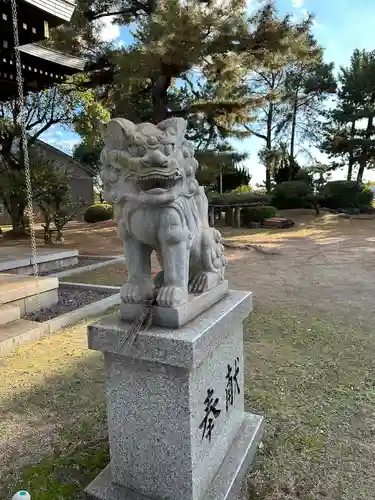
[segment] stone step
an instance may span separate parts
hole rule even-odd
[[[32,296],[38,293],[40,294],[49,291],[58,289],[58,279],[55,277],[39,277],[39,286],[37,287],[36,279],[32,276],[25,276],[2,273],[0,273],[0,304],[5,304]]]
[[[49,333],[49,327],[45,324],[27,320],[19,319],[4,325],[0,326],[0,356],[13,351],[18,347],[41,339],[41,338]]]
[[[0,305],[0,326],[4,325],[17,320],[20,319],[21,314],[20,309],[18,306],[8,305]]]

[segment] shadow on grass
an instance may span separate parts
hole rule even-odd
[[[6,459],[2,466],[3,484],[0,498],[9,499],[18,490],[27,489],[35,500],[66,500],[74,498],[84,498],[82,491],[109,461],[107,444],[106,417],[103,383],[103,362],[100,356],[94,355],[88,358],[75,362],[62,373],[46,377],[45,381],[29,390],[18,392],[14,397],[2,399],[3,414],[8,420],[9,426],[7,430],[8,438],[5,442],[6,446]],[[12,427],[12,420],[21,421],[20,427],[15,425],[13,436],[9,437]]]

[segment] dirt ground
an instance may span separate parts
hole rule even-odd
[[[255,243],[271,253],[264,253],[253,250],[237,250],[227,249],[227,255],[230,261],[227,270],[227,276],[232,287],[242,289],[249,289],[253,291],[255,303],[264,299],[284,303],[286,307],[293,307],[294,303],[335,314],[343,314],[366,320],[373,316],[373,294],[375,287],[375,218],[363,219],[356,217],[347,219],[337,215],[325,214],[316,218],[313,211],[303,210],[283,211],[282,216],[294,218],[296,225],[293,229],[273,230],[259,230],[220,228],[226,241],[238,244]],[[94,255],[122,255],[122,244],[116,233],[115,223],[111,221],[92,225],[81,223],[71,223],[64,232],[65,240],[63,248],[78,248],[81,254]],[[40,246],[43,245],[41,232],[38,232]],[[5,237],[2,244],[9,245],[9,241]],[[28,245],[24,240],[15,244]]]
[[[333,215],[325,215],[319,219],[303,221],[303,216],[293,230],[266,231],[253,235],[240,230],[224,232],[228,240],[239,243],[256,243],[279,254],[274,255],[262,253],[252,250],[234,252],[230,254],[230,261],[227,275],[233,288],[253,290],[255,302],[267,300],[271,303],[282,303],[287,308],[296,304],[337,316],[345,315],[353,321],[361,320],[365,322],[372,321],[375,317],[374,309],[375,273],[375,219],[346,219]]]

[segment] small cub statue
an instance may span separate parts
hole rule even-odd
[[[214,287],[223,281],[226,262],[220,232],[208,225],[208,202],[204,190],[194,178],[198,163],[194,157],[193,145],[185,137],[187,122],[181,118],[166,119],[157,125],[149,123],[135,124],[125,119],[116,118],[100,125],[105,146],[101,154],[102,172],[105,200],[113,203],[119,234],[123,242],[129,280],[122,286],[121,293],[122,300],[127,303],[154,303],[162,307],[176,307],[188,302],[188,293],[199,294]],[[162,270],[152,282],[151,273],[151,255],[154,250]]]

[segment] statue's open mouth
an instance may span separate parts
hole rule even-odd
[[[170,189],[174,187],[180,177],[178,174],[169,175],[169,176],[162,175],[158,175],[152,174],[154,175],[145,176],[138,179],[138,184],[142,191],[154,193],[163,192]]]

